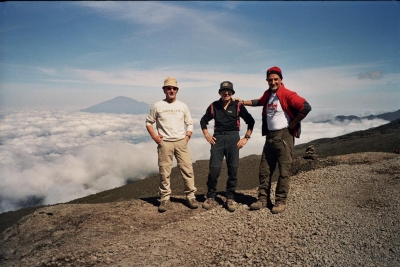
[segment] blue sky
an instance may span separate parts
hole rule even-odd
[[[400,4],[394,1],[374,2],[260,2],[225,1],[221,2],[114,2],[103,1],[95,2],[0,2],[0,109],[20,109],[79,110],[122,95],[151,104],[163,98],[162,83],[167,76],[176,76],[180,89],[177,97],[188,104],[191,109],[203,112],[210,102],[218,98],[218,86],[224,79],[233,82],[237,97],[244,99],[259,98],[267,87],[265,72],[267,68],[277,65],[283,70],[283,81],[288,88],[296,91],[310,102],[314,114],[324,113],[360,115],[398,110],[400,101]]]

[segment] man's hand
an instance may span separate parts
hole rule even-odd
[[[163,136],[161,135],[156,135],[151,138],[158,144],[160,144],[162,141]]]
[[[190,138],[187,134],[185,137],[186,143],[188,143],[190,139]]]
[[[296,124],[295,122],[291,121],[288,126],[289,128],[289,129],[293,130],[295,128]]]
[[[288,126],[290,129],[294,129],[299,122],[303,120],[303,119],[307,116],[301,113],[300,113],[291,121],[290,122]]]
[[[215,140],[217,139],[213,136],[208,135],[210,134],[206,134],[205,137],[208,143],[212,144],[210,145],[215,145]]]
[[[237,147],[240,149],[246,145],[248,141],[248,139],[246,138],[242,138],[242,140],[241,138],[237,144]]]

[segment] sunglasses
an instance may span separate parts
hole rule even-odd
[[[226,90],[220,90],[219,93],[221,94],[225,94],[232,95],[233,93],[233,91],[228,89],[224,89]]]
[[[170,86],[166,86],[162,88],[166,90],[168,91],[171,90],[178,91],[178,88],[176,87]]]

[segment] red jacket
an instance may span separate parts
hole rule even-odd
[[[306,115],[311,111],[311,107],[305,99],[301,97],[295,92],[291,91],[285,87],[283,83],[278,89],[276,93],[279,100],[281,104],[283,110],[287,113],[291,120],[295,118],[298,113],[302,113]],[[261,98],[256,100],[252,100],[252,106],[263,106],[262,117],[262,134],[263,136],[267,134],[268,129],[266,121],[266,106],[268,102],[271,93],[270,89],[266,90]],[[300,122],[295,128],[290,131],[292,135],[298,138],[300,137]]]

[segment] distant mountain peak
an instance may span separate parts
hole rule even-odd
[[[131,100],[135,100],[124,96],[118,96],[113,99],[111,100],[119,100],[124,99]]]
[[[359,121],[363,119],[373,120],[374,119],[381,119],[389,121],[393,121],[399,118],[400,118],[400,108],[399,110],[391,112],[387,112],[382,114],[376,115],[372,115],[361,117],[360,117],[353,115],[346,116],[342,115],[337,116],[333,119],[336,121],[338,121],[342,122],[346,120],[351,121]],[[332,122],[331,118],[330,120],[318,121],[318,123],[321,123]]]
[[[112,99],[98,104],[85,109],[79,110],[83,112],[96,113],[103,113],[124,114],[147,114],[150,110],[150,105],[144,102],[140,102],[134,99],[127,97],[123,96],[119,96]]]
[[[346,116],[340,115],[342,116],[336,116],[335,119],[340,121],[349,120],[357,120],[366,119],[370,120],[375,119],[381,119],[389,121],[392,121],[397,119],[400,118],[400,109],[398,110],[393,112],[389,112],[377,115],[371,115],[362,117],[354,116],[355,115]]]

